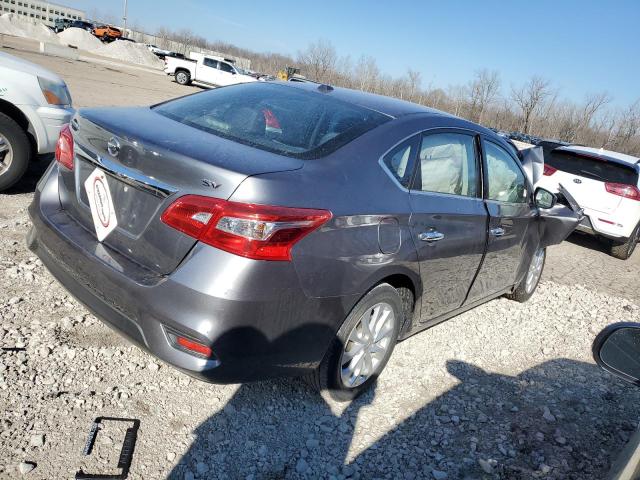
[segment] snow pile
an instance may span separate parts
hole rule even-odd
[[[91,52],[97,55],[113,58],[126,62],[132,63],[154,68],[163,68],[164,64],[159,58],[149,51],[145,45],[127,41],[116,40],[111,43],[92,50]]]
[[[61,43],[66,45],[73,46],[79,49],[90,51],[102,47],[102,42],[86,30],[79,28],[71,27],[61,32],[57,35]]]
[[[33,23],[13,13],[1,15],[0,18],[0,33],[22,37],[25,37],[40,41],[52,43],[59,43],[58,38],[54,32],[42,23]]]

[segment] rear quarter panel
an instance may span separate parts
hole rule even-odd
[[[387,276],[401,274],[409,278],[414,285],[417,298],[422,294],[416,249],[409,231],[410,206],[408,193],[399,188],[378,163],[381,156],[396,144],[423,129],[455,123],[455,118],[416,114],[393,120],[365,134],[325,158],[305,161],[302,169],[290,172],[260,175],[247,178],[232,195],[230,200],[297,207],[328,209],[334,216],[328,223],[299,242],[292,251],[295,266],[305,293],[312,297],[325,297],[347,295],[362,295]],[[398,239],[397,249],[379,245],[394,238]]]

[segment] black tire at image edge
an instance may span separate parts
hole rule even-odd
[[[10,168],[5,172],[0,175],[0,191],[7,189],[20,180],[26,171],[32,156],[32,148],[26,133],[13,119],[4,114],[0,113],[0,135],[6,138],[12,149],[13,156]]]

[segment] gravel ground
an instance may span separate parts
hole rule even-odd
[[[338,404],[313,392],[299,379],[287,379],[253,384],[221,386],[200,383],[159,362],[115,334],[72,299],[25,247],[24,239],[29,227],[27,211],[35,182],[47,162],[39,162],[17,189],[0,196],[0,369],[0,478],[69,479],[87,461],[80,455],[91,423],[97,415],[140,418],[141,422],[130,478],[141,479],[247,478],[260,479],[334,478],[447,479],[603,479],[611,462],[638,425],[640,391],[597,369],[589,351],[596,332],[615,321],[640,321],[639,253],[625,263],[609,257],[593,242],[581,235],[550,249],[545,273],[537,294],[525,305],[500,298],[400,343],[374,391],[349,404]],[[80,107],[123,102],[121,94],[132,97],[131,104],[149,103],[187,92],[162,77],[136,71],[134,84],[149,82],[149,91],[139,93],[126,72],[100,71],[100,89],[90,89],[85,76],[102,66],[76,64],[59,67]],[[106,468],[105,460],[117,458],[121,431],[100,434],[94,470]]]

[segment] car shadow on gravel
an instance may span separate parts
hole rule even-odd
[[[53,154],[39,155],[36,160],[30,163],[25,174],[17,183],[7,190],[1,193],[7,195],[15,195],[29,193],[33,193],[35,190],[38,182],[54,158]]]
[[[431,402],[421,406],[403,422],[385,433],[382,420],[389,411],[389,405],[399,401],[402,392],[382,392],[374,405],[375,391],[370,391],[354,401],[340,414],[335,414],[324,400],[299,380],[282,380],[242,385],[224,408],[196,428],[194,443],[170,474],[168,479],[216,478],[248,479],[313,478],[415,478],[466,479],[489,478],[529,479],[538,478],[603,479],[611,462],[634,431],[640,410],[637,391],[591,364],[556,358],[515,376],[490,373],[463,361],[447,361],[447,371],[461,383]],[[347,462],[350,449],[358,453]]]
[[[610,257],[608,246],[605,242],[600,240],[592,235],[589,235],[584,233],[574,232],[565,240],[569,242],[584,248],[597,251],[605,254]]]

